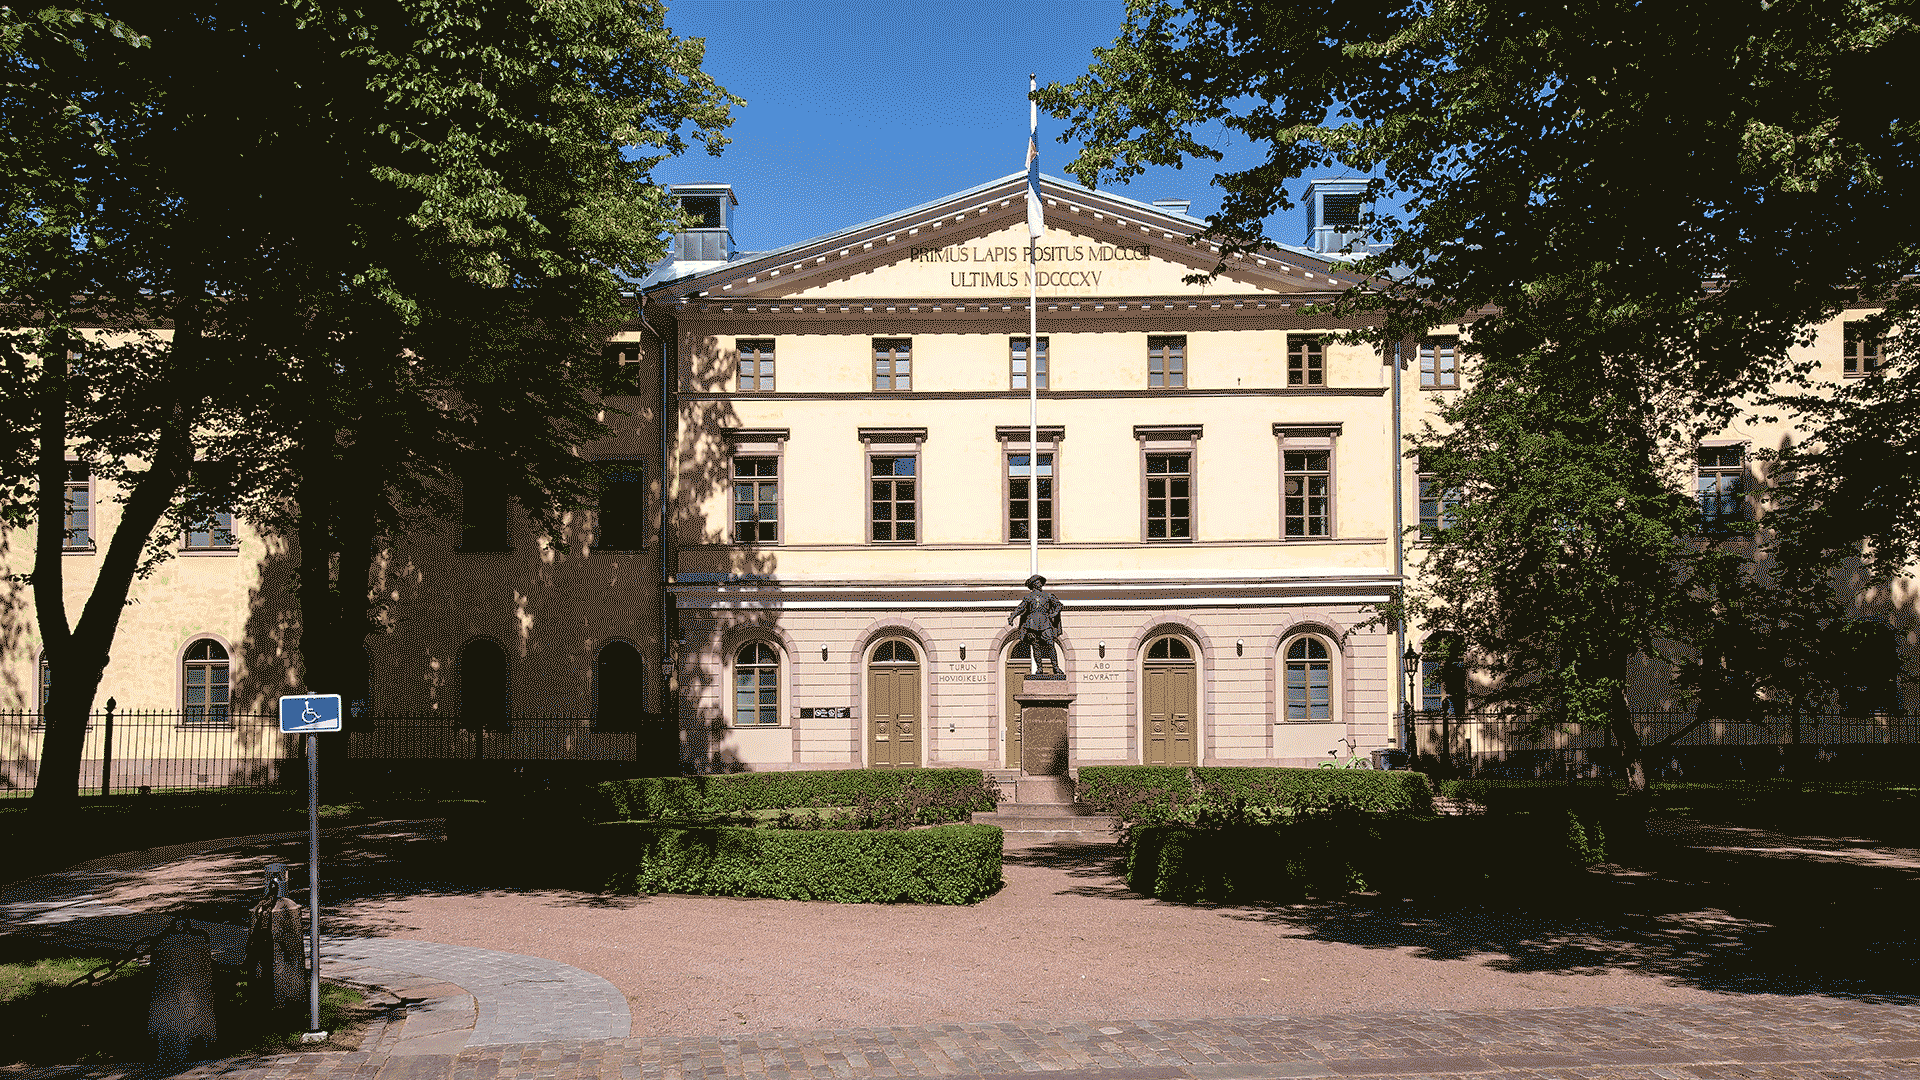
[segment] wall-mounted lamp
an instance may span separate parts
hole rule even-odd
[[[1104,658],[1106,654],[1106,644],[1103,640],[1098,643],[1098,652],[1100,657]]]
[[[1235,645],[1236,649],[1236,655],[1244,655],[1244,639],[1236,639]]]
[[[827,660],[829,655],[829,648],[827,645],[823,644],[820,648],[821,659],[823,662]]]
[[[959,656],[962,661],[966,660],[967,652],[967,646],[965,643],[961,643],[958,648],[959,652]]]

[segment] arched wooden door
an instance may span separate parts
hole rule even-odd
[[[1195,765],[1194,720],[1197,709],[1197,667],[1192,649],[1184,639],[1163,635],[1149,642],[1143,662],[1143,698],[1144,714],[1143,763],[1149,765],[1190,766]]]
[[[917,654],[910,642],[890,638],[876,647],[868,666],[869,766],[877,768],[917,767],[920,763],[920,668]]]

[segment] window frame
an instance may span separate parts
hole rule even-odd
[[[90,554],[98,551],[94,537],[97,532],[97,501],[93,474],[90,464],[77,458],[69,457],[66,461],[66,478],[64,482],[64,503],[62,552],[68,554]],[[84,493],[86,521],[84,542],[76,542],[74,536],[74,496],[76,492]],[[82,477],[76,479],[75,472],[85,473]]]
[[[1027,539],[1013,537],[1011,527],[1012,485],[1011,456],[1017,454],[1051,454],[1053,458],[1053,491],[1052,524],[1055,539],[1041,539],[1042,545],[1058,543],[1061,530],[1062,516],[1060,476],[1062,459],[1060,445],[1064,438],[1064,425],[1041,425],[1037,427],[1037,449],[1028,442],[1029,428],[1024,425],[996,426],[995,435],[999,443],[1001,467],[1000,479],[1002,512],[1001,517],[1002,543],[1025,544]]]
[[[738,338],[735,342],[735,393],[776,393],[776,338]],[[752,348],[755,375],[749,376],[745,374],[745,366],[748,362],[747,351]],[[755,383],[749,387],[744,381],[751,377]]]
[[[1025,383],[1028,374],[1019,369],[1029,360],[1025,355],[1028,343],[1027,335],[1009,337],[1009,388],[1017,392],[1030,389]],[[1050,339],[1048,335],[1037,335],[1034,343],[1037,365],[1030,365],[1037,377],[1037,390],[1050,390],[1050,358],[1049,351]]]
[[[1698,528],[1703,535],[1725,534],[1731,527],[1748,521],[1748,444],[1741,440],[1703,440],[1696,446],[1692,493],[1698,513]],[[1709,513],[1700,489],[1700,481],[1710,476],[1722,480],[1731,480],[1731,491],[1716,490],[1712,496],[1716,503],[1729,503],[1731,508],[1726,511]],[[1734,449],[1739,454],[1735,464],[1711,463],[1702,460],[1707,454]]]
[[[593,536],[590,550],[638,552],[647,550],[647,533],[650,520],[647,514],[647,492],[648,484],[644,456],[601,456],[594,459],[602,470],[598,499],[595,506]],[[632,545],[607,543],[607,530],[604,523],[604,508],[608,493],[608,476],[614,465],[630,464],[639,477],[635,482],[637,507],[631,527],[633,535],[627,538],[638,541]]]
[[[1326,634],[1313,628],[1293,631],[1283,638],[1277,651],[1278,709],[1276,724],[1341,723],[1343,711],[1341,703],[1342,654],[1336,643]],[[1296,717],[1292,715],[1293,704],[1290,697],[1292,666],[1296,662],[1291,654],[1295,647],[1308,642],[1318,644],[1325,653],[1325,658],[1302,657],[1297,662],[1303,665],[1307,676],[1305,688],[1308,694],[1305,704],[1306,716]],[[1326,716],[1322,718],[1312,716],[1311,683],[1312,665],[1323,662],[1326,666]]]
[[[925,454],[921,451],[928,433],[926,428],[862,428],[857,432],[863,444],[863,482],[862,491],[865,543],[870,546],[889,547],[910,547],[926,542],[925,518]],[[876,459],[905,457],[914,459],[913,516],[915,537],[909,540],[876,539],[873,506],[874,463]],[[899,474],[889,474],[889,479],[897,483]],[[896,497],[890,505],[902,505]]]
[[[1337,539],[1340,535],[1338,500],[1339,487],[1337,441],[1343,430],[1343,423],[1305,424],[1274,423],[1273,430],[1278,449],[1279,485],[1278,494],[1279,538],[1282,542],[1295,543],[1323,542]],[[1294,471],[1288,468],[1288,453],[1308,453],[1325,452],[1326,470],[1303,472],[1307,476],[1324,475],[1326,482],[1326,533],[1322,535],[1307,534],[1293,535],[1288,532],[1287,480]]]
[[[234,512],[229,508],[212,511],[205,521],[184,524],[180,531],[177,554],[193,556],[230,556],[239,554],[240,544],[234,520]],[[191,469],[209,471],[228,468],[225,463],[211,460],[196,460]],[[208,541],[196,544],[195,537],[204,532]],[[218,542],[218,538],[224,535],[225,543]],[[191,492],[191,472],[188,483]],[[204,529],[194,526],[205,525]]]
[[[1440,391],[1460,389],[1460,335],[1430,335],[1422,338],[1416,349],[1419,387],[1423,390]],[[1443,371],[1439,368],[1443,348],[1447,349],[1448,370]]]
[[[913,378],[911,367],[912,338],[908,337],[872,338],[873,392],[886,394],[911,393]],[[888,365],[886,378],[891,385],[881,386],[882,375],[880,366],[883,362]],[[898,385],[903,378],[906,385]],[[883,360],[883,351],[888,354]]]
[[[1322,335],[1288,333],[1286,337],[1286,387],[1291,388],[1323,388],[1327,385],[1326,372],[1326,342]]]
[[[1424,462],[1416,461],[1415,477],[1416,511],[1415,518],[1419,542],[1431,542],[1440,532],[1453,528],[1457,522],[1458,507],[1462,497],[1457,490],[1449,491],[1439,487],[1439,481],[1424,467]],[[1431,502],[1435,513],[1430,519],[1426,509]],[[1432,496],[1429,498],[1429,485],[1432,485]]]
[[[1864,331],[1864,320],[1848,320],[1843,322],[1842,329],[1843,350],[1842,373],[1844,378],[1865,378],[1878,375],[1884,366],[1886,342],[1885,335],[1869,335]]]
[[[1205,432],[1202,424],[1183,424],[1179,425],[1135,425],[1134,432],[1138,446],[1139,506],[1139,535],[1143,543],[1160,544],[1196,543],[1200,535],[1199,470],[1198,442]],[[1150,537],[1150,458],[1167,454],[1187,454],[1188,487],[1187,537]]]
[[[462,471],[459,479],[461,507],[459,524],[462,533],[454,550],[467,554],[495,554],[510,553],[514,550],[511,511],[512,497],[506,493],[497,476],[498,470],[477,464]],[[485,490],[490,488],[498,491],[499,509],[498,535],[500,542],[499,546],[479,546],[473,542],[474,535],[480,531],[469,514],[471,507],[469,492],[476,489]]]
[[[496,729],[509,726],[514,716],[513,683],[513,661],[511,653],[501,641],[489,635],[469,636],[455,652],[454,682],[459,694],[459,720],[461,728],[478,729],[485,725],[495,725]],[[500,658],[501,714],[497,717],[475,717],[470,710],[468,672],[470,654],[474,647],[484,642],[497,650]]]
[[[784,448],[791,429],[779,428],[726,429],[723,435],[728,445],[729,471],[725,532],[729,544],[740,546],[777,546],[785,542],[784,529],[786,518],[784,507],[785,483]],[[743,459],[773,459],[775,471],[775,538],[771,540],[758,539],[747,541],[738,539],[736,528],[738,522],[737,461]]]
[[[232,645],[216,634],[202,633],[190,637],[181,648],[175,667],[178,683],[179,727],[200,730],[220,730],[233,728],[232,712],[235,660]],[[192,691],[192,671],[193,667],[202,667],[208,677],[203,689],[209,699],[196,706],[188,699]],[[212,674],[217,669],[223,676],[224,702],[217,704],[210,699],[214,688]],[[218,658],[195,659],[192,654],[203,643],[219,650],[223,655]],[[214,715],[193,719],[189,714],[196,707],[204,709]]]
[[[1186,390],[1190,384],[1190,369],[1188,365],[1188,335],[1152,335],[1147,337],[1147,376],[1146,387],[1150,390]],[[1156,386],[1153,381],[1157,376],[1153,369],[1157,360],[1163,368],[1158,376],[1163,384]],[[1175,383],[1170,380],[1177,376],[1179,381]],[[1178,371],[1173,370],[1177,363]]]
[[[727,717],[730,727],[762,730],[786,726],[785,694],[788,683],[786,653],[778,641],[768,637],[756,635],[740,642],[728,652],[726,691],[728,695]],[[749,648],[765,648],[772,654],[772,664],[744,665],[760,670],[770,670],[774,681],[773,719],[768,723],[757,718],[751,723],[742,723],[739,714],[739,675],[742,665],[740,658]],[[765,692],[765,687],[756,680],[755,689],[756,698]],[[761,710],[769,707],[756,700],[755,709]]]

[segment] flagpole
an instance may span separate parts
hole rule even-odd
[[[1029,245],[1028,249],[1030,298],[1029,307],[1028,377],[1030,410],[1029,435],[1028,518],[1030,546],[1030,575],[1038,573],[1038,536],[1040,525],[1037,515],[1037,493],[1040,477],[1037,437],[1037,394],[1039,360],[1037,349],[1037,250],[1040,224],[1035,203],[1038,193],[1037,116],[1037,73],[1030,73],[1029,101],[1030,129],[1028,196],[1029,202]]]

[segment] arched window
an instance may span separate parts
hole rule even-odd
[[[640,654],[632,644],[624,641],[613,641],[603,646],[596,660],[594,683],[595,727],[601,730],[630,730],[643,710],[644,670]]]
[[[230,659],[227,650],[218,642],[209,637],[192,642],[187,651],[183,664],[183,721],[189,724],[223,724],[229,721],[230,697]]]
[[[780,723],[779,697],[779,655],[771,645],[763,641],[754,641],[742,646],[734,658],[734,723],[739,726],[774,726]]]
[[[1193,657],[1191,649],[1185,641],[1177,637],[1161,637],[1151,644],[1146,658],[1150,660],[1191,661]]]
[[[510,714],[507,656],[500,645],[488,639],[476,639],[463,646],[458,659],[458,678],[460,689],[462,721],[469,726],[502,723]]]
[[[1285,721],[1327,721],[1333,719],[1332,696],[1332,651],[1324,640],[1316,636],[1305,635],[1294,639],[1284,648],[1283,696]]]

